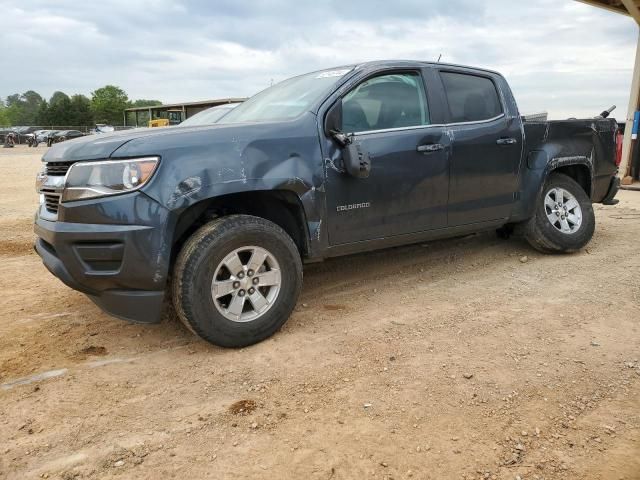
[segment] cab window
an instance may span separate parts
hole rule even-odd
[[[342,99],[342,131],[346,133],[363,132],[388,129],[429,125],[429,114],[422,77],[418,73],[385,74],[366,80],[357,86]]]
[[[441,72],[440,74],[443,82],[450,112],[450,122],[455,123],[480,121],[494,118],[503,113],[502,106],[494,83],[490,78],[474,75],[449,72]]]

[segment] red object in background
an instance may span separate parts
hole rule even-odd
[[[619,130],[616,134],[616,157],[615,162],[616,166],[620,166],[622,158],[623,136],[622,132],[620,131]]]

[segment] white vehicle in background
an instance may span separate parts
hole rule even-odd
[[[105,124],[96,124],[95,128],[90,131],[89,133],[91,134],[95,134],[110,133],[115,131],[115,127]]]
[[[208,125],[217,123],[224,116],[240,104],[241,103],[229,103],[209,108],[195,114],[179,124],[179,126],[185,126]]]

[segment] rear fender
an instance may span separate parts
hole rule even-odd
[[[588,170],[589,183],[587,194],[591,199],[593,195],[594,175],[593,154],[585,155],[557,156],[549,158],[546,150],[540,150],[532,151],[528,154],[526,169],[525,167],[521,181],[520,199],[519,197],[516,207],[516,211],[512,217],[513,222],[521,221],[531,217],[535,211],[536,200],[540,197],[546,181],[551,174],[559,169],[570,166],[578,165]]]
[[[540,195],[548,176],[553,172],[569,166],[579,166],[589,172],[585,181],[588,196],[595,202],[600,201],[605,192],[600,193],[600,184],[606,184],[604,188],[608,187],[611,177],[616,173],[610,164],[613,158],[612,149],[614,145],[612,132],[616,122],[605,120],[586,119],[582,120],[556,121],[524,124],[528,151],[525,165],[520,178],[520,185],[511,221],[518,222],[530,218],[533,214],[536,202]]]

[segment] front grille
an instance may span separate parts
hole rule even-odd
[[[42,188],[40,192],[44,195],[45,203],[45,207],[50,213],[57,214],[61,195],[53,189]]]
[[[47,162],[45,165],[45,174],[53,176],[65,176],[70,167],[72,163],[52,162]]]

